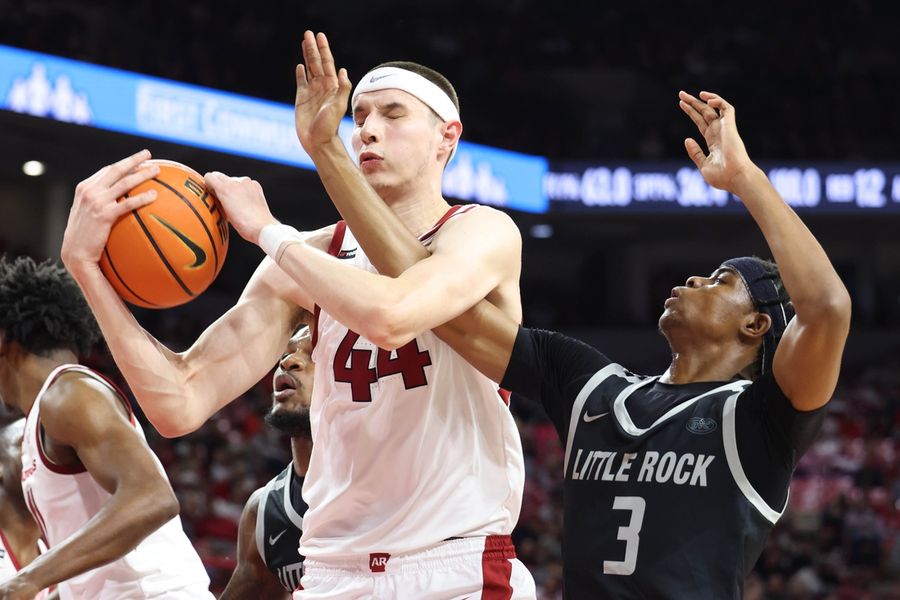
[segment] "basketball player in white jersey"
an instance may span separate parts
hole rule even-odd
[[[444,77],[419,65],[400,63],[365,76],[353,106],[357,125],[353,138],[359,172],[412,233],[428,244],[432,254],[409,274],[413,284],[385,302],[372,305],[363,294],[350,303],[336,301],[330,290],[343,282],[327,277],[335,262],[375,271],[351,234],[342,224],[309,235],[325,285],[310,286],[303,272],[275,264],[276,254],[296,233],[277,225],[271,215],[260,221],[239,222],[238,231],[268,252],[236,306],[213,324],[185,353],[173,353],[144,331],[103,276],[97,264],[113,221],[130,208],[116,202],[123,192],[153,176],[144,151],[99,172],[78,186],[63,245],[62,258],[92,307],[114,358],[150,420],[164,436],[187,434],[261,378],[279,356],[302,309],[317,314],[316,379],[311,412],[314,445],[303,494],[308,505],[300,551],[306,556],[303,598],[375,596],[381,598],[534,597],[534,582],[514,553],[509,536],[519,516],[524,477],[521,443],[507,404],[494,383],[474,370],[430,331],[486,297],[515,321],[522,320],[519,290],[521,238],[511,218],[488,207],[451,208],[441,196],[442,174],[462,131],[455,93]],[[240,206],[251,198],[266,206],[257,182],[210,174],[206,182],[240,221]],[[302,49],[311,75],[327,70],[337,78],[324,36],[306,32]],[[304,67],[298,67],[297,122],[301,140],[315,130],[309,108]],[[324,116],[341,118],[351,85],[342,71],[343,106],[331,105]],[[284,261],[292,266],[298,259],[292,255]],[[132,204],[151,203],[149,196]]]
[[[20,418],[0,428],[0,584],[14,577],[19,570],[32,562],[40,554],[43,545],[40,530],[28,511],[22,491],[21,482],[21,449],[25,420]],[[55,591],[50,597],[45,589],[34,596],[35,600],[59,598]]]
[[[291,436],[291,462],[286,469],[252,494],[244,508],[239,525],[236,568],[220,600],[240,600],[246,598],[285,599],[300,586],[303,558],[298,551],[304,515],[308,507],[301,497],[301,490],[308,466],[312,446],[309,413],[314,374],[310,327],[303,324],[291,338],[274,372],[272,406],[265,419],[270,426]]]
[[[176,499],[161,465],[151,452],[123,394],[99,374],[77,363],[77,352],[86,352],[99,337],[91,314],[68,273],[48,261],[39,264],[28,258],[0,259],[0,400],[26,415],[22,457],[22,486],[28,508],[50,548],[0,587],[0,599],[29,599],[48,586],[57,585],[62,600],[112,600],[154,598],[172,600],[210,599],[208,575],[181,528]]]

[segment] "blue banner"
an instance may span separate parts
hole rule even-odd
[[[315,166],[297,141],[294,127],[293,106],[185,84],[0,45],[0,107],[15,112],[203,148],[311,169]],[[456,156],[447,169],[444,192],[446,196],[530,212],[545,212],[548,206],[540,184],[547,169],[546,159],[469,143],[461,142]],[[348,149],[353,128],[352,120],[345,117],[338,132]]]

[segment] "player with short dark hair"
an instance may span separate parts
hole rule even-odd
[[[311,358],[311,333],[308,325],[302,325],[290,339],[273,375],[273,389],[272,406],[265,419],[269,425],[291,437],[292,460],[287,468],[251,495],[244,508],[239,525],[238,540],[238,564],[220,600],[238,600],[250,597],[270,599],[286,598],[301,585],[303,558],[298,552],[303,523],[303,515],[308,507],[302,498],[301,491],[308,465],[312,446],[309,410],[314,373],[314,365]]]
[[[741,598],[744,579],[760,554],[767,535],[786,507],[791,473],[821,425],[825,407],[835,387],[850,320],[850,297],[820,244],[748,156],[737,131],[733,107],[717,95],[704,92],[697,98],[681,91],[679,104],[707,141],[708,156],[692,138],[684,145],[708,183],[739,196],[763,233],[776,263],[747,256],[725,261],[708,276],[692,276],[668,298],[658,324],[672,351],[672,363],[661,376],[636,375],[584,343],[557,333],[523,328],[485,301],[434,331],[472,364],[507,389],[541,400],[565,446],[565,518],[563,548],[566,595],[570,598]],[[328,276],[341,281],[319,300],[325,311],[361,293],[376,304],[405,284],[409,267],[429,254],[378,201],[370,188],[349,179],[346,185],[329,187],[329,194],[382,275],[355,272],[335,263]],[[287,248],[279,265],[309,285],[320,285],[316,256],[300,243]],[[338,170],[325,161],[316,164],[323,181],[331,181]]]
[[[21,484],[29,511],[40,528],[50,549],[0,586],[0,599],[31,599],[41,590],[56,584],[63,598],[98,600],[145,597],[192,600],[211,597],[208,591],[209,580],[202,563],[181,529],[177,501],[161,465],[151,451],[125,397],[102,375],[77,363],[78,352],[86,352],[100,338],[92,316],[77,287],[65,270],[48,261],[41,263],[22,257],[10,261],[0,257],[0,400],[26,415],[22,454]]]

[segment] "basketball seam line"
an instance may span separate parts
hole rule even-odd
[[[196,296],[185,284],[178,275],[175,270],[164,255],[138,213],[137,210],[133,210],[132,213],[161,260],[175,280],[183,290],[186,293],[192,298]]]
[[[117,270],[107,248],[104,248],[104,254],[106,255],[107,261],[113,273],[125,288],[136,298],[150,306],[158,306],[158,304],[149,301],[138,294],[130,287]]]
[[[154,177],[153,180],[166,188],[176,195],[192,211],[199,221],[205,232],[211,244],[213,250],[215,263],[215,273],[218,273],[219,269],[219,264],[216,243],[204,220],[188,199],[166,182]],[[208,192],[205,193],[208,197]],[[202,203],[203,198],[201,198]]]

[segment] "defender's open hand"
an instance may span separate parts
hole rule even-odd
[[[692,138],[685,139],[685,149],[707,182],[714,187],[735,193],[734,185],[739,176],[745,173],[754,166],[747,153],[736,127],[734,107],[715,93],[701,92],[698,98],[681,90],[679,94],[679,106],[692,120],[705,140],[709,153],[705,154],[699,144]]]
[[[311,154],[319,144],[323,144],[336,139],[340,122],[347,110],[349,96],[352,86],[345,68],[336,71],[334,61],[325,33],[314,34],[306,30],[302,44],[304,63],[296,66],[297,89],[295,103],[295,123],[298,137],[305,150]]]

